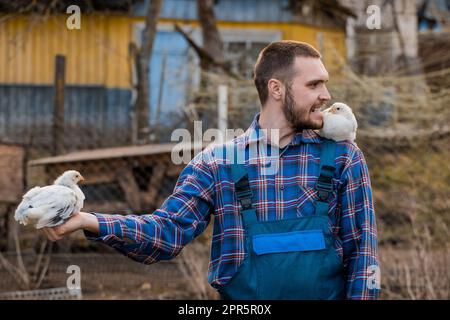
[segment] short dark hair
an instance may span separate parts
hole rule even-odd
[[[268,82],[271,78],[275,78],[286,84],[293,78],[292,67],[297,56],[306,57],[321,58],[320,53],[312,46],[304,42],[289,40],[272,42],[261,51],[254,67],[253,78],[262,106],[266,103],[268,96],[268,90],[267,86]]]

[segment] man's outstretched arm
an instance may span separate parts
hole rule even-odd
[[[123,254],[137,261],[148,264],[163,260],[171,259],[181,252],[182,248],[205,230],[210,220],[210,213],[214,205],[214,178],[199,153],[184,169],[180,175],[173,192],[153,214],[143,215],[112,215],[81,212],[62,225],[54,228],[47,228],[43,230],[49,239],[55,241],[72,232],[83,229],[87,239],[104,243],[114,248]]]

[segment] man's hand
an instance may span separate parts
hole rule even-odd
[[[70,234],[81,229],[85,229],[89,231],[94,233],[98,233],[99,227],[97,218],[93,215],[85,212],[80,212],[75,214],[68,220],[64,224],[54,227],[50,228],[46,227],[41,229],[43,234],[51,241],[57,241]]]

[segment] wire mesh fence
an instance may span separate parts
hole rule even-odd
[[[39,289],[31,290],[24,290],[16,276],[7,269],[0,262],[0,299],[134,299],[182,299],[217,298],[213,291],[208,291],[207,286],[205,267],[206,260],[204,256],[195,256],[196,263],[200,269],[192,272],[186,264],[186,257],[190,254],[183,252],[180,257],[174,260],[161,262],[157,264],[149,265],[140,264],[120,255],[113,253],[70,253],[66,254],[56,253],[49,255],[50,262],[44,281]],[[71,266],[76,266],[80,271],[80,289],[68,289],[67,282],[70,274],[67,269]],[[22,257],[27,268],[31,269],[37,258],[35,253],[22,253]],[[11,262],[17,260],[17,252],[12,252],[2,254]],[[189,249],[199,253],[194,247]]]

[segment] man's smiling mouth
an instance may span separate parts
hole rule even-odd
[[[326,104],[324,102],[323,104],[317,105],[312,107],[310,111],[312,113],[319,112],[324,109],[326,108]]]

